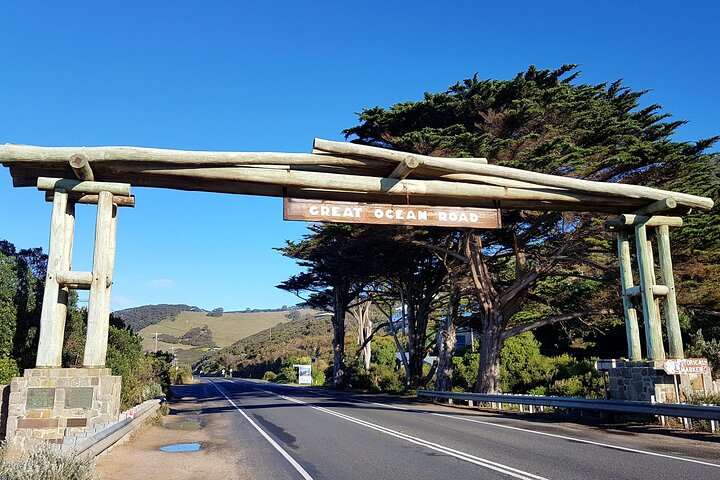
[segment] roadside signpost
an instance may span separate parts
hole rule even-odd
[[[710,370],[708,360],[704,358],[686,358],[684,359],[668,359],[664,361],[663,368],[666,373],[673,376],[677,403],[681,403],[680,398],[680,394],[678,380],[679,375],[684,374],[699,374],[702,380],[703,392],[707,394],[704,375],[710,373]]]
[[[305,365],[295,364],[294,367],[298,369],[298,383],[302,385],[312,385],[311,365]]]

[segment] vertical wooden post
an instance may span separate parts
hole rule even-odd
[[[647,351],[648,358],[652,360],[661,360],[665,359],[665,353],[662,338],[662,331],[652,289],[654,282],[654,266],[651,252],[648,247],[647,235],[646,228],[644,224],[635,225],[635,235],[643,311]]]
[[[642,357],[637,312],[632,300],[626,291],[633,286],[633,282],[629,241],[627,232],[619,230],[617,239],[619,263],[620,265],[620,275],[623,298],[624,315],[626,328],[626,333],[628,348],[628,358],[631,360],[640,360]]]
[[[663,305],[666,317],[666,325],[669,347],[669,356],[672,358],[684,358],[684,354],[676,298],[670,247],[669,230],[669,226],[665,225],[656,227],[656,235],[658,243],[658,257],[662,281],[664,285],[668,287],[669,291],[667,295],[663,298]]]
[[[110,298],[116,238],[115,237],[115,224],[117,211],[112,202],[112,193],[104,191],[99,194],[93,263],[93,278],[90,290],[86,344],[83,363],[83,367],[104,367],[107,349],[109,321]]]
[[[64,190],[56,190],[54,196],[51,223],[48,262],[40,324],[39,342],[36,363],[36,367],[60,367],[61,365],[68,292],[66,288],[61,288],[56,278],[58,272],[69,270],[71,258],[74,227],[74,204],[69,200],[68,195]]]

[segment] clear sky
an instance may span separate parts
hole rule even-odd
[[[206,150],[310,152],[313,137],[341,140],[341,130],[356,124],[360,109],[422,98],[423,91],[437,92],[477,72],[481,78],[509,78],[532,64],[544,69],[575,62],[581,65],[581,81],[592,83],[622,79],[633,89],[651,89],[644,102],[662,104],[674,117],[690,121],[680,129],[678,140],[694,140],[720,133],[719,3],[715,1],[496,2],[468,1],[296,1],[292,2],[200,1],[45,2],[0,0],[0,142],[55,146],[127,145]],[[210,309],[220,306],[228,310],[296,304],[297,298],[273,287],[299,269],[272,249],[288,239],[299,239],[306,229],[303,223],[282,221],[281,199],[135,188],[137,208],[120,210],[113,310],[150,303],[187,303]],[[41,246],[47,250],[50,207],[35,188],[13,189],[8,169],[0,168],[0,236],[21,248]],[[74,269],[90,270],[95,207],[79,206]]]

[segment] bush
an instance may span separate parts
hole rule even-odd
[[[14,359],[7,357],[0,357],[0,384],[9,384],[11,379],[14,377],[19,377],[20,375],[19,369],[17,363]]]
[[[42,444],[31,448],[28,452],[16,457],[8,456],[7,447],[3,447],[0,453],[0,479],[5,480],[94,480],[98,478],[94,473],[92,460],[78,455],[66,454],[59,452],[47,444]]]
[[[181,343],[201,347],[212,347],[217,346],[213,340],[212,332],[206,324],[202,327],[196,327],[191,329],[182,336]]]
[[[271,371],[266,371],[263,376],[262,379],[268,381],[274,381],[277,376],[277,375],[275,372]]]
[[[172,385],[180,385],[187,384],[192,378],[192,371],[190,365],[182,365],[171,368],[170,372],[171,380]]]

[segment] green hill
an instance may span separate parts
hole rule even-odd
[[[265,330],[242,339],[218,351],[211,352],[199,361],[196,367],[207,372],[213,372],[231,366],[241,375],[259,378],[268,370],[277,370],[286,359],[293,357],[317,356],[320,364],[327,366],[332,356],[332,327],[330,319],[326,316],[317,318],[312,310],[303,310],[299,319],[275,325],[271,331]]]
[[[290,322],[291,318],[299,318],[307,314],[312,314],[313,310],[305,309],[296,310],[276,310],[237,312],[227,312],[219,316],[211,316],[205,311],[182,311],[176,316],[165,318],[156,323],[149,324],[138,332],[143,339],[143,347],[149,351],[156,349],[155,333],[158,333],[157,349],[167,351],[175,351],[179,360],[183,363],[193,363],[203,356],[210,347],[214,345],[220,348],[228,346],[244,338],[286,322]]]
[[[155,324],[165,319],[174,318],[184,311],[195,312],[203,312],[203,310],[195,306],[180,304],[159,304],[157,305],[148,305],[130,308],[113,312],[114,316],[122,319],[124,323],[134,331],[138,332],[147,326]]]

